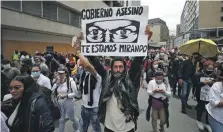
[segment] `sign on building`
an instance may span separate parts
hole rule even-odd
[[[81,51],[84,55],[95,56],[147,56],[147,37],[144,32],[145,31],[148,19],[148,7],[142,6],[138,7],[117,7],[107,8],[87,9],[83,9],[81,17],[82,17],[82,31],[84,35],[84,39],[81,46]]]

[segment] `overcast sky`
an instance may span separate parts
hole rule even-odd
[[[175,35],[176,31],[176,25],[179,24],[180,24],[180,17],[184,6],[185,0],[141,0],[141,5],[148,5],[149,7],[149,19],[156,18],[160,18],[166,22],[168,27],[170,31],[170,34],[174,33]]]

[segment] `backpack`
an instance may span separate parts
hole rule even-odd
[[[58,106],[55,105],[51,99],[51,97],[52,91],[49,89],[43,86],[40,86],[40,90],[42,94],[50,109],[53,117],[54,121],[59,120],[61,115],[60,110],[58,107]],[[31,111],[34,112],[35,104],[36,99],[34,99],[31,105]]]

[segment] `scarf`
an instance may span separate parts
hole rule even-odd
[[[11,116],[9,117],[8,121],[8,125],[11,126],[12,126],[15,119],[18,113],[18,109],[21,103],[22,102],[19,102]]]
[[[88,73],[84,72],[83,71],[81,78],[81,82],[80,86],[82,93],[84,90],[84,95],[88,95],[88,105],[91,106],[93,105],[93,91],[95,88],[97,81],[95,77],[90,74],[92,73],[86,72]]]

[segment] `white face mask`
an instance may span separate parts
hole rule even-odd
[[[3,65],[4,70],[6,70],[10,68],[11,67],[10,64],[5,64],[7,65]]]
[[[156,80],[156,83],[159,84],[163,83],[163,80]]]
[[[158,64],[152,66],[154,67],[152,68],[157,69],[158,68]]]

